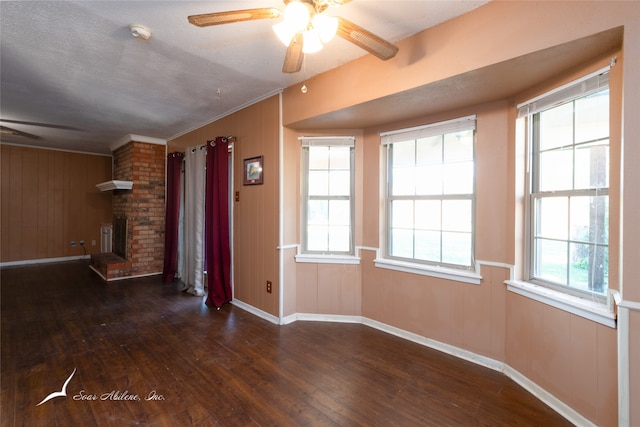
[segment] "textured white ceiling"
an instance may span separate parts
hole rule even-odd
[[[319,53],[306,56],[301,73],[285,74],[281,72],[285,49],[271,29],[276,20],[255,21],[200,28],[187,23],[187,15],[270,6],[282,9],[284,5],[281,0],[243,0],[229,1],[211,0],[197,2],[175,1],[0,1],[0,67],[1,125],[24,133],[26,136],[1,135],[2,142],[109,154],[109,148],[130,134],[163,139],[169,139],[305,79],[354,60],[367,53],[341,38],[335,38]],[[329,9],[324,13],[343,16],[393,43],[480,6],[484,1],[355,0],[341,7]],[[142,24],[153,32],[150,40],[136,39],[130,34],[129,24]]]

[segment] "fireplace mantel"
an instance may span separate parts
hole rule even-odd
[[[95,186],[102,191],[121,190],[131,190],[133,186],[133,181],[112,180],[100,183]]]
[[[112,180],[96,186],[104,191],[111,191],[113,223],[113,256],[107,258],[122,258],[122,262],[116,262],[111,266],[112,261],[96,260],[94,264],[107,281],[162,273],[164,261],[165,203],[165,175],[166,147],[163,145],[133,141],[113,151]]]

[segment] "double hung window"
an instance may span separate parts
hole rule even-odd
[[[301,137],[303,155],[302,168],[303,201],[302,208],[302,253],[332,255],[354,255],[354,237],[353,233],[354,211],[354,137]]]
[[[573,294],[602,296],[606,295],[608,284],[609,169],[609,92],[607,72],[599,72],[560,88],[519,106],[519,115],[525,122],[528,144],[529,160],[527,214],[527,270],[528,280]]]
[[[474,158],[475,116],[462,118],[430,125],[384,133],[380,141],[387,148],[386,235],[385,257],[404,261],[470,270],[475,268],[474,242],[475,188]]]

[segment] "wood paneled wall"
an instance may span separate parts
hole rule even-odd
[[[168,145],[168,152],[180,151],[203,144],[219,136],[235,136],[236,140],[233,144],[234,171],[233,182],[233,193],[238,192],[239,200],[233,202],[233,272],[234,298],[275,316],[279,314],[279,224],[279,96],[276,95],[170,141]],[[242,174],[243,159],[264,155],[264,184],[243,186]],[[268,293],[265,288],[267,280],[272,282],[272,292]]]
[[[1,233],[0,262],[31,260],[84,255],[84,251],[79,242],[83,240],[88,254],[100,252],[100,223],[110,223],[112,218],[111,193],[102,193],[94,185],[111,179],[111,157],[6,145],[0,145],[1,167]],[[71,241],[77,242],[75,247],[71,247]]]

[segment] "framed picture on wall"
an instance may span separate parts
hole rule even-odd
[[[255,157],[244,159],[243,180],[243,185],[250,185],[263,184],[263,155]]]

